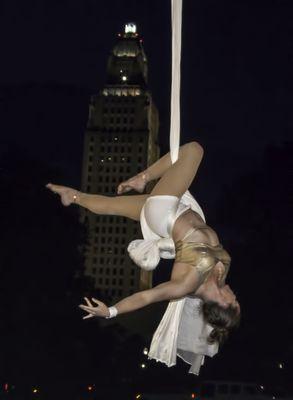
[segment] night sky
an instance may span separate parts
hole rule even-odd
[[[107,375],[107,368],[113,368],[108,353],[95,350],[91,356],[86,342],[98,336],[102,342],[108,338],[96,324],[81,325],[78,312],[68,311],[85,291],[84,286],[69,290],[68,302],[61,296],[78,265],[74,252],[84,234],[79,224],[76,210],[62,209],[42,187],[50,179],[79,188],[84,134],[90,97],[101,89],[105,83],[107,58],[126,22],[135,22],[142,37],[149,68],[149,86],[160,115],[159,141],[162,155],[168,150],[171,46],[170,5],[168,0],[113,1],[74,0],[26,1],[6,0],[0,4],[0,104],[1,218],[4,228],[0,238],[4,249],[1,256],[2,322],[1,342],[8,344],[0,358],[0,383],[9,380],[32,384],[50,381],[49,372],[57,362],[62,366],[52,374],[54,382],[79,380],[87,383],[87,376],[93,382],[99,374]],[[291,252],[292,226],[289,220],[289,201],[292,179],[292,73],[293,7],[291,1],[237,1],[183,0],[181,143],[197,139],[205,148],[205,157],[191,191],[196,196],[206,213],[209,224],[215,228],[225,246],[232,255],[231,284],[240,298],[243,314],[242,327],[233,336],[214,360],[209,360],[202,373],[202,379],[233,379],[275,384],[278,389],[293,390],[290,386],[293,364],[292,277]],[[186,388],[199,378],[186,378],[186,369],[180,365],[172,370],[152,364],[148,373],[150,377],[159,370],[165,383],[171,380]],[[58,351],[48,338],[51,325],[57,341],[62,343]],[[137,340],[127,344],[128,350],[135,357]],[[76,328],[75,341],[68,350],[65,345]],[[74,367],[67,369],[64,359],[70,359]],[[60,328],[56,334],[55,310]],[[131,385],[144,380],[138,375]],[[57,282],[57,290],[53,297],[52,287]],[[66,327],[64,321],[67,317],[72,322]],[[47,345],[51,350],[50,359],[45,349]],[[40,332],[40,324],[49,324]],[[65,243],[60,253],[59,242]],[[49,318],[40,317],[49,311]],[[84,362],[86,368],[76,367]],[[281,361],[285,368],[277,367]],[[62,301],[62,312],[58,307]]]

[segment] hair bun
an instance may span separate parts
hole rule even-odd
[[[221,345],[227,338],[229,333],[228,329],[221,327],[214,327],[210,334],[208,339],[209,343],[212,343],[217,342]]]

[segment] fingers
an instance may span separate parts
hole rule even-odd
[[[84,297],[84,299],[86,302],[88,306],[93,307],[93,306],[90,301],[87,297]]]
[[[82,318],[83,320],[92,318],[95,316],[93,314],[89,314],[87,315]]]
[[[83,305],[79,305],[79,309],[80,308],[90,313],[95,313],[95,308],[93,307]]]
[[[94,298],[92,298],[92,301],[98,305],[99,306],[101,302],[98,300]]]

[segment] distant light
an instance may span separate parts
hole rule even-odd
[[[143,353],[144,355],[148,355],[148,349],[146,348],[144,348]]]
[[[110,157],[109,155],[108,160],[112,160],[111,155]]]
[[[123,73],[123,70],[121,68],[120,73]]]
[[[125,25],[125,33],[133,33],[135,34],[137,30],[136,24],[132,23],[129,23]]]
[[[114,137],[114,140],[117,141],[119,139],[116,137]]]
[[[263,390],[264,390],[264,386],[262,385],[260,385],[260,389]]]
[[[125,81],[123,82],[127,81],[127,76],[123,75],[125,76],[122,76],[122,81]]]
[[[141,398],[141,394],[137,394],[136,397],[136,399],[140,399]]]
[[[4,386],[4,390],[7,391],[8,391],[9,386],[8,383],[5,383]]]
[[[121,37],[121,35],[122,34],[118,33],[118,37]]]
[[[33,390],[33,394],[34,392],[35,394],[39,392],[37,388],[34,388]]]
[[[284,364],[283,363],[279,363],[278,365],[279,369],[283,369],[284,368]]]
[[[140,39],[140,43],[143,43],[143,39]]]
[[[274,396],[273,395],[272,400],[275,400],[277,398]]]
[[[192,399],[195,399],[196,396],[195,393],[192,393],[191,396]]]
[[[146,367],[146,366],[143,362],[141,365],[142,370],[143,369],[147,368]]]
[[[92,391],[93,390],[93,386],[89,385],[88,387],[88,391]]]

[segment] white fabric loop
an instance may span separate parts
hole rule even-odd
[[[172,238],[161,238],[159,239],[155,239],[145,240],[137,239],[130,242],[127,249],[129,253],[130,258],[140,267],[145,270],[150,271],[156,268],[159,262],[161,257],[169,259],[175,257],[175,248],[174,243]]]

